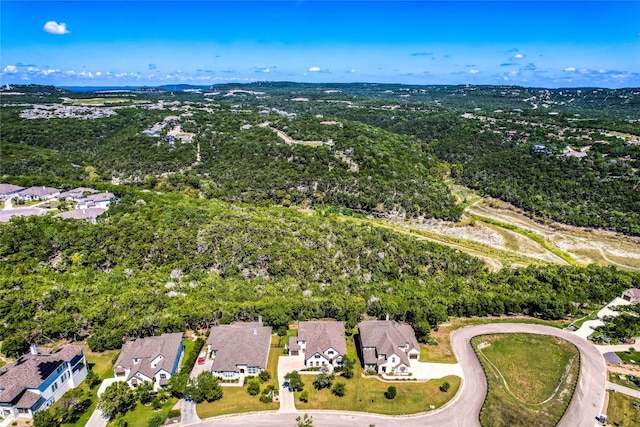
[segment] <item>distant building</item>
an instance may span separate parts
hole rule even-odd
[[[16,186],[16,185],[0,183],[0,200],[5,200],[10,197],[17,194],[18,193],[23,190],[24,190],[24,187]]]
[[[17,197],[23,200],[28,201],[40,200],[40,201],[52,199],[60,194],[60,190],[54,188],[42,186],[33,186],[35,187],[30,187],[21,191],[17,194]]]
[[[329,365],[336,366],[342,365],[343,359],[346,353],[345,327],[343,322],[333,321],[300,321],[298,329],[298,335],[289,338],[288,351],[290,356],[304,356],[305,367],[316,367]]]
[[[630,302],[631,304],[635,304],[640,302],[640,289],[636,288],[632,288],[625,290],[622,295],[623,299]]]
[[[532,153],[536,154],[551,155],[552,153],[546,149],[546,145],[544,144],[534,144],[532,151]]]
[[[271,342],[272,328],[264,326],[260,320],[259,322],[238,322],[228,325],[221,325],[212,327],[207,341],[207,350],[213,359],[211,370],[214,375],[225,380],[241,380],[247,375],[256,376],[267,367],[268,356]]]
[[[98,216],[102,215],[107,209],[98,207],[98,208],[75,209],[73,210],[62,212],[56,216],[64,219],[68,219],[85,220],[93,224],[95,224]]]
[[[121,352],[115,364],[114,369],[115,378],[127,382],[132,388],[145,381],[154,383],[154,388],[167,385],[169,379],[177,372],[184,354],[182,339],[183,333],[166,333],[159,336],[154,336],[127,342],[123,345]]]
[[[42,209],[36,208],[13,208],[15,209],[4,210],[0,210],[0,222],[9,222],[12,217],[23,216],[43,215],[46,211]]]
[[[78,209],[99,208],[107,209],[110,203],[115,197],[114,193],[105,192],[107,193],[92,194],[84,197],[79,200],[77,206]]]
[[[16,418],[21,417],[32,418],[37,411],[47,409],[63,396],[65,392],[78,386],[85,378],[87,374],[87,364],[82,346],[67,345],[55,352],[47,348],[39,348],[32,344],[30,353],[23,355],[15,362],[0,368],[0,419]]]
[[[99,192],[97,190],[90,188],[83,187],[79,187],[74,189],[63,192],[58,195],[58,200],[63,198],[75,201],[79,201],[80,200],[87,196],[86,195],[95,193]]]

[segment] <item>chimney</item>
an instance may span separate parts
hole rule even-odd
[[[256,335],[257,335],[257,329],[255,326],[253,329],[253,334]]]
[[[259,315],[258,319],[258,323],[262,325],[263,321],[262,319],[262,315]]]
[[[389,315],[387,312],[386,317],[386,319],[384,320],[389,321]]]
[[[35,356],[36,355],[38,355],[38,351],[37,346],[35,343],[32,343],[30,346],[30,353]]]

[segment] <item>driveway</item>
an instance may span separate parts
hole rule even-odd
[[[640,399],[640,391],[632,388],[609,382],[607,382],[606,385],[607,389],[636,398],[636,399]]]
[[[427,379],[437,379],[452,375],[458,376],[464,379],[464,373],[462,367],[459,363],[454,364],[438,363],[432,363],[420,362],[416,360],[410,360],[412,376],[411,378],[415,378],[420,380]]]
[[[108,420],[100,410],[96,408],[89,419],[85,427],[106,427]],[[97,392],[98,397],[105,391],[107,387],[119,380],[113,378],[109,378],[104,380],[103,380]]]
[[[529,333],[556,336],[573,343],[581,353],[580,373],[574,396],[558,426],[563,427],[594,427],[595,417],[601,414],[605,398],[606,367],[603,357],[593,344],[567,331],[545,326],[524,324],[489,324],[462,328],[453,332],[451,338],[453,349],[463,371],[464,380],[456,397],[444,407],[430,413],[411,416],[394,417],[364,413],[357,413],[333,411],[304,411],[313,416],[315,427],[329,426],[342,427],[365,426],[373,423],[377,427],[415,427],[429,425],[444,427],[479,427],[479,413],[487,393],[487,385],[484,373],[470,343],[471,338],[478,335],[501,333]],[[272,426],[295,425],[295,419],[301,412],[292,413],[281,410],[277,412],[268,412],[221,418],[212,418],[203,422],[200,426],[223,426],[228,427],[254,425],[268,427]],[[278,372],[284,377],[286,367]]]
[[[278,413],[296,413],[294,393],[281,385],[285,382],[285,375],[293,371],[299,371],[304,368],[304,361],[303,356],[280,356],[278,362],[278,373],[279,395],[280,405]]]
[[[181,415],[180,426],[199,424],[203,421],[198,417],[196,410],[196,405],[194,402],[184,399],[183,398],[181,408]]]
[[[602,319],[606,317],[616,317],[621,313],[612,309],[617,306],[625,305],[629,305],[629,302],[619,297],[616,297],[598,312],[597,315],[598,319],[586,321],[582,325],[579,329],[573,332],[576,335],[582,338],[586,339],[593,333],[596,328],[605,324]]]

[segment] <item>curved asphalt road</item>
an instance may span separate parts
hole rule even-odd
[[[524,324],[502,324],[496,323],[462,328],[455,331],[451,336],[452,345],[457,358],[463,369],[464,379],[461,389],[455,398],[444,407],[432,412],[413,416],[393,417],[363,413],[354,413],[334,411],[306,411],[313,416],[315,427],[333,426],[338,427],[368,426],[373,423],[376,427],[398,427],[429,426],[452,427],[480,427],[478,415],[486,396],[487,385],[484,373],[470,343],[471,338],[478,335],[502,333],[529,333],[556,336],[571,342],[579,349],[581,356],[580,375],[573,398],[566,413],[558,425],[562,427],[593,427],[596,423],[595,417],[601,413],[605,397],[606,369],[605,361],[599,351],[588,341],[566,331],[545,326]],[[276,426],[296,426],[295,419],[297,415],[302,415],[305,411],[299,411],[298,414],[286,414],[274,412],[267,412],[212,418],[202,422],[200,426]]]

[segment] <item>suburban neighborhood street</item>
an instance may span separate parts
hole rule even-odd
[[[591,343],[570,332],[546,326],[523,324],[495,324],[466,327],[453,332],[451,339],[453,348],[464,375],[464,380],[457,396],[444,407],[430,413],[411,416],[394,417],[364,413],[354,413],[334,411],[305,411],[313,417],[315,427],[334,426],[340,427],[363,426],[374,424],[378,427],[415,426],[434,425],[446,427],[480,427],[478,416],[486,395],[487,385],[484,373],[470,343],[470,339],[478,335],[502,333],[527,333],[549,335],[562,338],[576,345],[581,354],[580,375],[573,398],[564,416],[558,425],[564,427],[593,427],[596,422],[596,416],[600,415],[604,402],[606,378],[606,366],[600,351]],[[282,426],[295,425],[295,417],[304,413],[279,412],[281,411],[212,418],[201,422],[200,426],[244,426],[249,425],[272,426]]]

